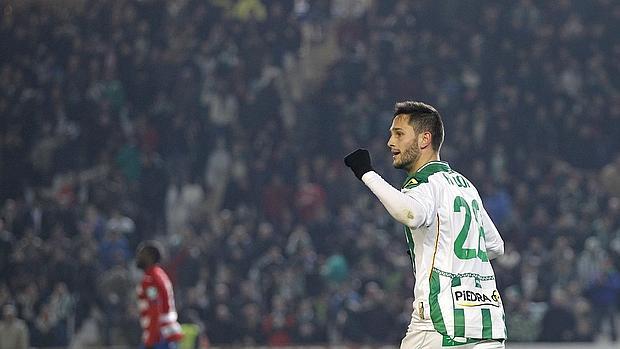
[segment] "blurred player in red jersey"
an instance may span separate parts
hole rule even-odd
[[[145,241],[138,246],[136,260],[137,267],[145,271],[141,284],[137,287],[138,297],[138,308],[140,312],[140,321],[143,331],[142,341],[145,349],[177,349],[177,344],[183,337],[180,325],[177,321],[172,285],[167,275],[159,265],[162,255],[160,244],[154,241]]]

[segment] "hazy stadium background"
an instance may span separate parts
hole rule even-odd
[[[506,242],[506,255],[494,262],[507,313],[510,348],[612,347],[620,286],[620,2],[611,0],[559,1],[251,0],[3,0],[0,7],[0,305],[14,304],[27,327],[33,347],[138,348],[140,332],[133,288],[140,277],[133,264],[133,252],[139,240],[157,238],[168,246],[166,266],[173,280],[181,323],[198,325],[196,345],[233,348],[274,344],[369,348],[397,346],[410,319],[412,278],[402,230],[342,164],[342,156],[361,145],[370,149],[378,171],[397,187],[404,176],[390,167],[386,143],[393,102],[403,99],[423,100],[436,106],[444,116],[447,137],[441,156],[474,182]]]

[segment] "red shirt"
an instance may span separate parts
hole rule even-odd
[[[155,265],[145,271],[142,282],[137,288],[138,298],[138,308],[140,312],[140,321],[143,331],[143,343],[147,346],[152,346],[164,340],[178,342],[182,337],[182,333],[180,325],[177,321],[177,314],[175,307],[172,285],[167,275],[161,267]]]

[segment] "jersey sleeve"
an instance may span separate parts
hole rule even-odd
[[[152,346],[156,344],[160,341],[159,324],[159,299],[160,291],[156,284],[153,283],[143,284],[144,291],[146,298],[146,302],[148,302],[148,307],[145,313],[142,317],[143,325],[143,338],[145,346]]]
[[[158,269],[156,280],[159,292],[159,322],[161,334],[166,341],[173,342],[179,342],[183,336],[180,324],[177,322],[178,316],[174,305],[172,285],[169,278],[162,269]]]
[[[500,256],[504,254],[504,242],[499,233],[496,227],[484,207],[481,211],[482,214],[483,226],[485,234],[485,239],[487,255],[489,259],[493,259]]]
[[[430,225],[434,216],[434,201],[432,191],[430,184],[424,184],[410,189],[406,189],[402,192],[392,186],[383,179],[380,175],[371,170],[362,176],[362,180],[377,197],[391,216],[399,222],[413,229]]]
[[[170,282],[165,275],[159,274],[155,280],[158,291],[158,296],[159,310],[158,308],[160,314],[166,314],[170,311],[170,307],[169,300],[171,296],[169,290],[167,286]]]

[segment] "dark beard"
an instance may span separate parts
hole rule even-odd
[[[407,149],[405,152],[401,153],[401,158],[402,160],[398,163],[394,164],[394,168],[400,169],[409,170],[418,159],[420,155],[420,152],[416,149],[412,147],[412,148]]]

